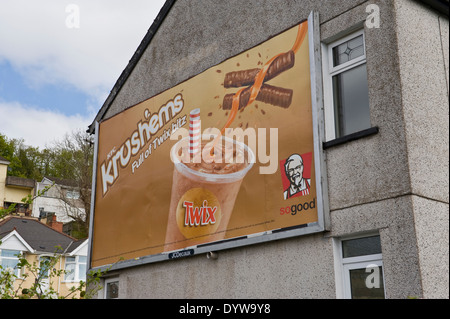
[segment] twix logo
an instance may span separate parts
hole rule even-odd
[[[194,203],[190,201],[183,201],[183,207],[185,207],[185,217],[184,226],[204,226],[209,224],[214,225],[216,222],[215,214],[217,210],[217,206],[212,207],[208,206],[207,200],[203,200],[203,206],[199,207],[194,207]]]

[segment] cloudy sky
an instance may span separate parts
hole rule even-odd
[[[105,100],[110,91],[164,4],[165,0],[0,0],[0,133],[10,138],[23,138],[26,145],[43,148],[67,133],[79,129],[86,130]]]

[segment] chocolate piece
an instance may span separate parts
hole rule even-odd
[[[235,87],[248,86],[253,84],[256,76],[261,69],[257,68],[253,69],[246,70],[231,72],[226,74],[224,82],[224,87],[227,88]]]
[[[261,88],[256,100],[261,102],[266,103],[284,108],[288,108],[292,101],[293,90],[272,86],[265,83]],[[251,87],[250,87],[242,91],[240,98],[239,109],[243,108],[247,105],[250,98],[251,91]],[[223,110],[229,110],[232,108],[233,96],[236,94],[228,94],[224,97],[223,104]]]
[[[225,74],[224,86],[225,88],[236,87],[248,86],[253,84],[256,76],[261,69],[257,68],[253,69],[232,72]],[[293,51],[288,51],[275,59],[269,67],[266,75],[263,81],[269,81],[283,72],[293,67],[295,62],[295,55]]]

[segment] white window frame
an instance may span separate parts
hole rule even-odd
[[[110,283],[117,282],[118,286],[120,286],[120,284],[119,277],[112,277],[114,278],[109,278],[105,279],[104,283],[103,294],[103,298],[106,299],[107,299],[107,294],[108,284]],[[118,294],[120,297],[120,288]],[[109,298],[112,299],[118,299],[118,297],[116,298]]]
[[[0,262],[2,259],[7,260],[17,260],[18,263],[19,261],[19,257],[15,256],[16,257],[5,257],[1,255],[1,252],[4,251],[12,251],[20,253],[18,254],[23,254],[23,251],[12,249],[4,249],[0,248]],[[21,278],[21,269],[17,269],[15,270],[14,270],[18,280],[19,279]]]
[[[48,292],[49,289],[52,284],[50,280],[51,276],[52,268],[48,268],[47,270],[47,274],[46,275],[41,277],[42,273],[42,262],[47,259],[51,261],[53,257],[54,259],[54,255],[49,254],[45,253],[46,254],[40,254],[38,257],[39,268],[39,272],[38,273],[41,278],[40,281],[40,286],[43,291]],[[56,266],[55,264],[54,267]]]
[[[63,282],[79,282],[84,279],[80,279],[80,274],[79,267],[82,262],[80,262],[79,257],[87,257],[85,256],[81,256],[77,255],[75,256],[67,256],[65,257],[65,261],[64,270],[67,271],[67,268],[66,268],[68,264],[72,264],[75,265],[74,274],[74,279],[66,279],[66,275],[64,275],[64,279]],[[75,261],[73,262],[68,262],[68,258],[75,258]],[[87,265],[87,261],[83,263]]]
[[[352,299],[351,290],[350,271],[356,269],[367,269],[372,267],[375,265],[382,268],[380,273],[383,279],[384,295],[386,296],[385,276],[384,275],[383,260],[382,253],[378,254],[367,255],[343,258],[342,243],[344,241],[355,239],[362,239],[368,237],[379,236],[378,232],[359,236],[355,236],[339,238],[333,238],[335,261],[336,291],[336,295],[338,299]]]
[[[351,292],[350,271],[356,269],[368,269],[376,265],[380,269],[381,278],[383,278],[383,288],[384,286],[384,280],[383,269],[382,254],[373,254],[375,255],[370,255],[354,257],[350,258],[342,258],[343,284],[343,289],[344,287],[343,293],[345,299],[351,299],[352,297]],[[383,295],[386,295],[385,290]]]
[[[327,142],[336,138],[335,125],[335,109],[333,93],[333,81],[332,83],[333,76],[354,68],[367,62],[366,55],[366,41],[364,29],[361,29],[346,36],[338,40],[328,44],[322,43],[322,52],[324,56],[322,60],[323,68],[324,102],[325,132],[325,139]],[[335,67],[333,65],[333,48],[361,35],[363,36],[364,53],[363,55],[352,60],[339,65]]]

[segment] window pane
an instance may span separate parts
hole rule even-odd
[[[364,46],[363,35],[359,36],[333,48],[333,61],[334,67],[352,60],[356,58],[364,55]]]
[[[78,191],[67,191],[66,196],[67,198],[72,199],[79,199],[80,195]]]
[[[343,257],[345,258],[352,257],[369,255],[376,254],[381,254],[381,244],[379,236],[374,236],[372,237],[368,237],[349,240],[342,241]]]
[[[75,264],[71,263],[67,264],[66,264],[65,270],[66,272],[65,276],[65,280],[70,281],[75,280]]]
[[[19,258],[18,257],[18,256],[20,253],[20,251],[16,250],[8,250],[2,249],[1,252],[0,256],[5,257]]]
[[[78,256],[78,259],[80,263],[86,263],[87,261],[87,257],[85,256]]]
[[[335,111],[336,137],[340,137],[366,129],[370,127],[370,120],[367,76],[366,65],[363,64],[333,77],[333,87]]]
[[[40,270],[39,275],[43,277],[44,278],[48,278],[49,276],[50,269],[51,265],[51,259],[52,258],[48,257],[43,256],[45,257],[40,257]]]
[[[75,257],[66,257],[66,263],[74,263],[76,261]]]
[[[366,271],[366,269],[356,269],[350,270],[350,275],[351,289],[352,299],[385,299],[384,292],[383,276],[382,267],[378,267],[375,273],[370,271]]]
[[[106,299],[109,299],[118,298],[119,282],[117,281],[115,282],[111,282],[107,283],[106,288]]]
[[[15,259],[2,259],[0,264],[3,268],[4,269],[9,269],[7,268],[15,269],[18,263],[18,259],[14,260]]]
[[[81,280],[86,281],[86,264],[79,264],[78,267],[78,276],[79,278],[77,279]]]
[[[15,276],[19,276],[19,268],[16,267],[19,261],[19,257],[18,256],[22,252],[15,250],[6,250],[2,249],[0,253],[0,265],[3,269],[7,269],[9,268],[14,269]]]

